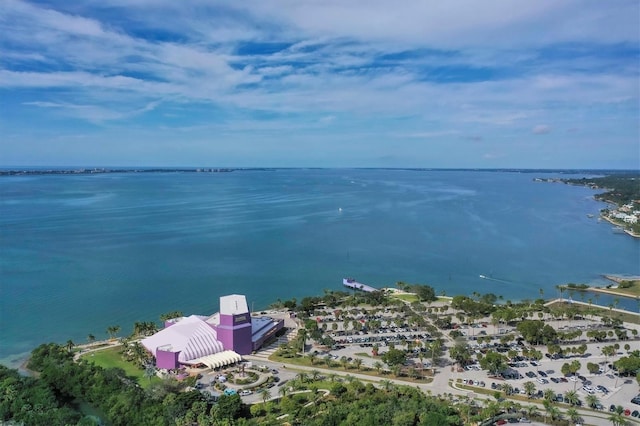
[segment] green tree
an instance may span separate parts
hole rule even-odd
[[[505,370],[507,366],[507,362],[505,358],[502,354],[495,352],[489,352],[480,360],[480,364],[482,368],[488,370],[491,374],[495,375]]]
[[[385,363],[391,368],[397,365],[403,365],[406,361],[406,352],[393,348],[388,351],[382,355],[381,359]]]
[[[557,338],[557,332],[550,326],[539,320],[523,320],[517,324],[516,328],[527,342],[534,345],[554,343]]]
[[[454,345],[449,351],[450,357],[458,364],[463,367],[467,365],[471,362],[472,356],[470,350],[467,345],[467,344],[463,342],[459,342]]]
[[[114,339],[116,337],[120,330],[121,329],[119,325],[114,325],[107,327],[107,334],[109,335],[110,339]]]
[[[585,402],[588,407],[592,408],[596,408],[600,402],[597,396],[593,394],[588,394],[585,399]]]
[[[626,419],[623,413],[613,412],[608,418],[609,421],[615,426],[624,426],[629,424]]]
[[[572,407],[568,409],[566,413],[569,418],[573,424],[577,424],[581,422],[581,417],[577,410]]]
[[[536,387],[534,383],[530,381],[528,381],[524,383],[524,389],[529,398],[531,398],[536,391]]]
[[[148,378],[149,382],[151,382],[152,377],[156,375],[156,368],[153,366],[149,365],[145,368],[144,377]]]
[[[231,395],[227,395],[223,394],[218,400],[212,409],[212,413],[215,419],[224,420],[229,424],[232,420],[238,417],[242,410],[242,405],[241,397],[237,394]]]
[[[349,363],[349,362],[346,356],[342,356],[340,359],[340,363],[345,370],[347,370]]]
[[[579,398],[578,393],[574,390],[570,390],[564,393],[564,401],[572,406],[576,406],[578,404]]]
[[[270,391],[267,389],[262,389],[260,392],[261,398],[263,402],[263,404],[266,406],[267,399],[268,400],[272,398]]]
[[[363,361],[361,358],[354,358],[353,363],[357,370],[361,370],[360,369],[362,365]]]

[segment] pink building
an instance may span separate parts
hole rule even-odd
[[[156,357],[156,367],[164,369],[174,369],[182,365],[194,365],[203,364],[212,368],[240,361],[242,356],[260,348],[264,341],[284,327],[284,322],[267,317],[252,317],[244,295],[229,295],[220,297],[220,311],[210,316],[192,315],[188,317],[177,318],[167,322],[164,329],[140,342]]]

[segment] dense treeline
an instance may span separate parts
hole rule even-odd
[[[462,423],[457,411],[449,404],[432,397],[428,397],[419,390],[407,386],[391,387],[387,390],[378,389],[369,384],[365,385],[358,381],[354,381],[348,385],[336,384],[331,391],[336,396],[320,405],[318,412],[322,413],[314,416],[313,412],[309,412],[309,418],[304,423],[311,426],[340,425],[338,424],[359,425],[461,425]]]
[[[109,422],[114,425],[163,425],[190,424],[186,419],[192,415],[192,410],[203,411],[211,418],[213,414],[229,418],[229,413],[222,413],[212,407],[200,392],[194,391],[185,392],[180,384],[171,380],[145,390],[135,381],[127,377],[123,370],[115,368],[105,369],[83,360],[74,361],[71,353],[65,347],[55,344],[44,344],[34,350],[28,366],[32,370],[39,373],[39,379],[24,379],[36,381],[38,389],[44,389],[56,397],[52,399],[67,407],[75,400],[82,400],[103,412]],[[69,420],[40,423],[36,422],[25,422],[25,424],[76,424],[81,416],[71,410],[70,414],[64,411]],[[239,417],[243,408],[238,397],[238,403],[230,417]],[[15,412],[7,413],[6,419],[19,419]]]
[[[75,404],[82,400],[102,412],[111,425],[166,425],[191,426],[281,424],[276,417],[286,414],[290,424],[321,425],[351,424],[356,425],[385,424],[394,425],[458,425],[462,423],[457,411],[450,403],[428,396],[413,388],[390,385],[382,389],[353,380],[346,383],[337,381],[332,384],[330,396],[316,400],[314,404],[297,405],[287,397],[254,406],[250,411],[238,395],[220,397],[216,404],[209,401],[198,391],[185,391],[184,386],[173,380],[167,380],[144,389],[121,370],[116,368],[105,369],[83,360],[74,361],[72,353],[62,345],[44,344],[33,350],[28,367],[39,374],[37,378],[20,376],[16,370],[0,367],[0,422],[11,421],[28,425],[96,425],[96,420],[80,413]]]
[[[604,201],[612,202],[618,205],[622,205],[636,200],[640,200],[640,174],[620,174],[596,178],[564,179],[565,183],[588,186],[595,188],[605,188],[609,191],[595,195],[596,199]]]
[[[0,423],[12,420],[17,423],[22,423],[26,425],[63,425],[67,424],[94,425],[94,421],[88,418],[83,418],[73,407],[58,399],[56,393],[44,381],[22,376],[17,371],[0,365]]]

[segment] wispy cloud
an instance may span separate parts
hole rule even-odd
[[[538,135],[547,134],[551,132],[551,127],[547,125],[543,124],[539,124],[532,128],[532,133]]]
[[[377,0],[303,2],[288,0],[276,4],[254,0],[237,3],[195,0],[186,3],[163,0],[94,0],[77,4],[53,0],[44,5],[17,0],[5,0],[0,18],[0,56],[0,87],[4,102],[14,110],[14,119],[0,121],[4,129],[19,134],[20,118],[34,120],[33,110],[64,127],[72,126],[70,119],[115,126],[122,124],[153,128],[188,129],[188,134],[223,128],[229,138],[244,139],[248,130],[271,132],[284,128],[301,141],[326,135],[326,145],[375,134],[379,150],[393,152],[398,139],[416,142],[427,138],[465,146],[492,145],[498,140],[544,134],[550,139],[560,136],[549,127],[590,129],[591,133],[602,132],[609,121],[594,119],[598,116],[615,117],[615,129],[627,129],[621,140],[637,139],[638,92],[638,17],[640,6],[635,0],[623,0],[607,5],[595,2],[541,0],[517,5],[505,0],[490,0],[478,7],[476,2],[402,1],[399,5]],[[307,153],[320,156],[320,144]],[[427,149],[441,149],[438,144],[429,144]]]

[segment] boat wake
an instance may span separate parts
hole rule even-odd
[[[511,281],[504,280],[487,276],[481,274],[481,275],[478,276],[482,279],[488,280],[505,283],[510,284],[514,283]]]

